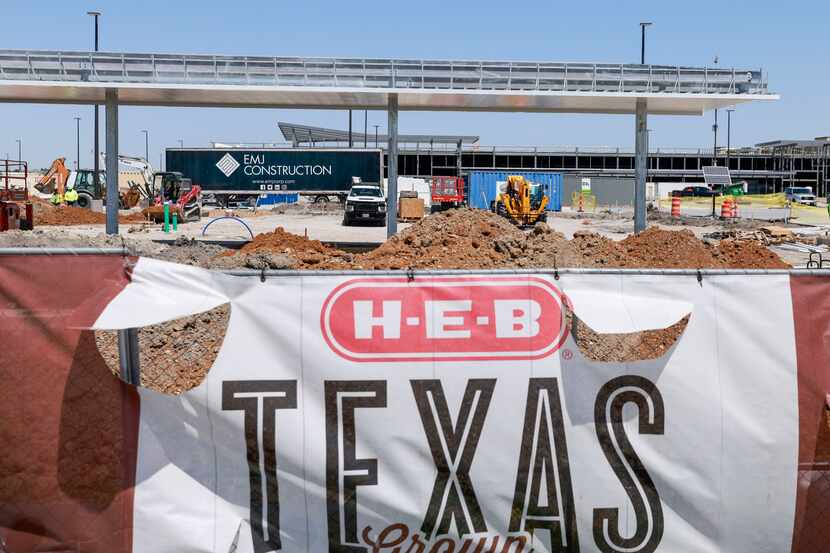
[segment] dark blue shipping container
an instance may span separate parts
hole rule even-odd
[[[468,174],[468,205],[474,208],[489,209],[497,194],[497,182],[507,182],[508,176],[515,175],[522,176],[528,181],[542,185],[545,193],[548,197],[547,211],[561,211],[562,203],[562,174],[551,172],[527,172],[513,171],[509,172],[493,171],[475,171]]]

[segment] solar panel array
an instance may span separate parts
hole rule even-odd
[[[732,184],[730,173],[728,167],[716,166],[707,166],[703,168],[705,184],[710,187],[714,185],[722,185],[726,186]]]

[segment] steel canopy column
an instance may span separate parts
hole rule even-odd
[[[462,140],[458,140],[457,145],[457,161],[456,165],[457,171],[457,176],[459,179],[462,175]]]
[[[636,234],[646,229],[646,205],[645,198],[647,174],[648,156],[647,104],[646,99],[637,99],[636,104],[635,149],[635,176],[634,199],[634,230]]]
[[[116,89],[106,89],[105,106],[106,167],[106,234],[118,234],[118,206],[119,202],[118,185],[118,94]]]
[[[397,188],[398,166],[398,98],[397,94],[389,94],[387,110],[388,112],[388,135],[387,148],[388,164],[387,175],[388,179],[387,190],[387,238],[397,233]]]

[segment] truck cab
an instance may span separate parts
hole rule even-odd
[[[346,198],[343,222],[343,226],[349,226],[357,222],[374,223],[381,226],[385,225],[387,213],[386,206],[386,199],[380,186],[374,183],[356,183],[351,188]]]

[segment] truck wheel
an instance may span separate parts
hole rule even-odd
[[[92,204],[92,197],[86,194],[79,194],[76,203],[77,207],[86,209],[90,209]]]
[[[344,216],[342,223],[342,226],[351,226],[351,221],[349,217]]]
[[[329,197],[326,195],[319,195],[315,196],[313,201],[314,203],[325,204],[329,203]]]

